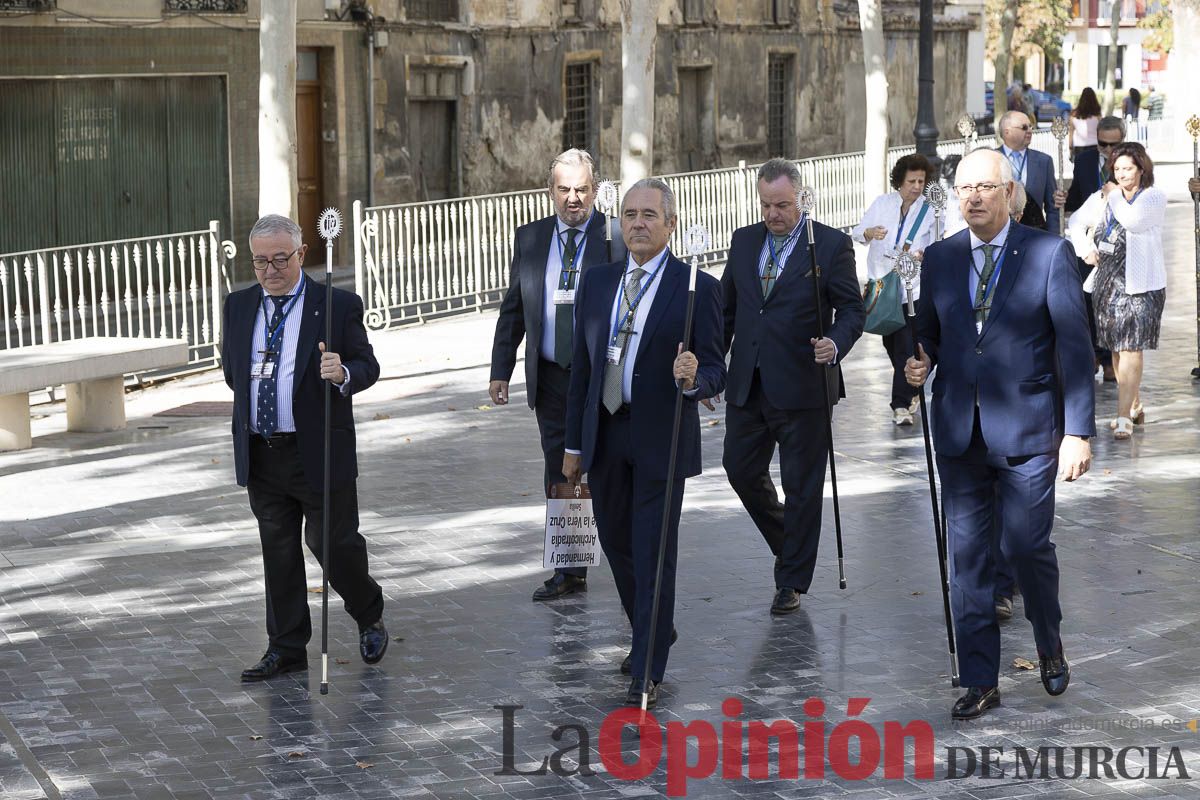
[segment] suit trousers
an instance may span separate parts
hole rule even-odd
[[[635,448],[629,411],[611,415],[602,408],[593,463],[588,474],[601,545],[610,566],[623,608],[632,626],[632,676],[643,677],[648,652],[650,625],[666,489],[666,480],[650,479],[639,470],[634,459]],[[678,477],[673,484],[651,675],[653,681],[662,681],[669,653],[674,609],[679,524],[685,480]]]
[[[812,582],[820,537],[827,456],[827,430],[822,409],[784,410],[773,407],[764,394],[759,374],[756,369],[745,406],[728,405],[723,460],[728,479],[776,558],[774,574],[776,587],[790,587],[805,594]],[[777,443],[779,447],[780,470],[785,502],[781,504],[769,471]]]
[[[258,521],[266,582],[266,624],[271,650],[287,655],[303,655],[312,634],[301,534],[302,522],[305,542],[320,564],[322,556],[322,492],[312,489],[304,475],[299,452],[294,440],[271,446],[258,435],[250,435],[250,477],[247,488],[251,508]],[[382,589],[369,575],[366,543],[359,531],[356,485],[331,492],[329,581],[360,630],[382,619],[384,602]]]
[[[553,361],[539,358],[537,387],[534,408],[538,425],[545,466],[544,488],[548,491],[551,484],[565,482],[562,472],[565,442],[566,407],[570,376],[570,372]],[[556,568],[555,572],[586,578],[587,567]]]
[[[1013,458],[990,454],[982,435],[977,411],[972,439],[967,451],[956,457],[937,455],[947,518],[951,597],[962,686],[969,687],[997,686],[1000,662],[1000,632],[995,612],[996,570],[992,554],[996,538],[1022,589],[1026,619],[1032,624],[1039,654],[1056,655],[1061,647],[1060,626],[1062,615],[1058,597],[1059,577],[1055,546],[1050,540],[1053,521],[1055,481],[1058,465],[1057,452]],[[994,523],[997,513],[1002,516],[999,526]]]

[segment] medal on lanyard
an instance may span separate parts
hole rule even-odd
[[[623,346],[618,344],[619,334],[623,331],[626,335],[626,344],[629,336],[635,335],[632,327],[636,311],[643,297],[656,278],[670,253],[669,249],[664,253],[654,271],[644,283],[623,318],[619,318],[613,328],[609,343],[606,349],[606,359],[609,364],[615,366],[620,364],[623,350]],[[619,287],[620,297],[624,297],[628,274],[628,270],[623,276]],[[618,312],[621,305],[618,300]]]

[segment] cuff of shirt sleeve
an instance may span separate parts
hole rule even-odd
[[[837,365],[839,358],[839,352],[836,343],[831,341],[833,344],[835,352],[833,359],[829,362],[829,366]]]
[[[568,448],[565,448],[564,452],[567,454],[579,456],[581,455],[581,451]]]
[[[343,364],[341,366],[344,376],[343,382],[338,385],[338,389],[343,396],[348,396],[350,387],[350,374],[347,367]]]

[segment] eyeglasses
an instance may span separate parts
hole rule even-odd
[[[286,256],[269,259],[262,257],[257,257],[252,259],[253,268],[258,272],[262,272],[267,270],[268,266],[272,267],[275,271],[280,272],[286,269],[290,262],[290,260],[301,248],[297,248]]]
[[[1033,129],[1031,125],[1027,124],[1026,125],[1016,126],[1011,126],[1016,129],[1024,131],[1029,131]]]
[[[1004,187],[1004,184],[988,183],[958,185],[954,186],[954,190],[960,198],[965,199],[971,196],[977,191],[983,196],[991,196]]]

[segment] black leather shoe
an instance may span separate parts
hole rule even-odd
[[[557,572],[533,593],[533,601],[546,601],[579,591],[587,591],[586,578]]]
[[[996,596],[994,600],[996,616],[998,621],[1003,621],[1010,620],[1013,615],[1013,602],[1012,598],[1000,596]]]
[[[258,663],[242,672],[241,677],[242,682],[254,682],[266,680],[280,674],[307,670],[308,665],[306,656],[289,656],[273,651],[267,651]]]
[[[785,615],[793,613],[799,610],[800,606],[800,597],[798,592],[794,589],[790,587],[781,587],[778,590],[769,612],[774,615]]]
[[[390,637],[382,621],[378,621],[360,631],[360,653],[364,662],[368,664],[375,664],[379,662],[387,651]]]
[[[1070,667],[1060,647],[1058,656],[1049,658],[1043,657],[1039,654],[1040,669],[1042,682],[1049,695],[1054,696],[1061,695],[1067,689],[1070,679]]]
[[[625,700],[626,705],[640,706],[642,701],[642,693],[643,683],[641,678],[634,678],[627,693]],[[660,682],[651,681],[647,699],[647,709],[656,707],[659,692]]]
[[[627,675],[631,674],[632,653],[628,653],[622,662],[620,670],[622,674]],[[676,629],[673,629],[670,640],[670,644],[673,645],[678,639],[678,634]]]
[[[997,687],[971,687],[954,705],[951,712],[953,720],[963,720],[972,719],[980,716],[989,709],[1000,705],[1000,695]]]

